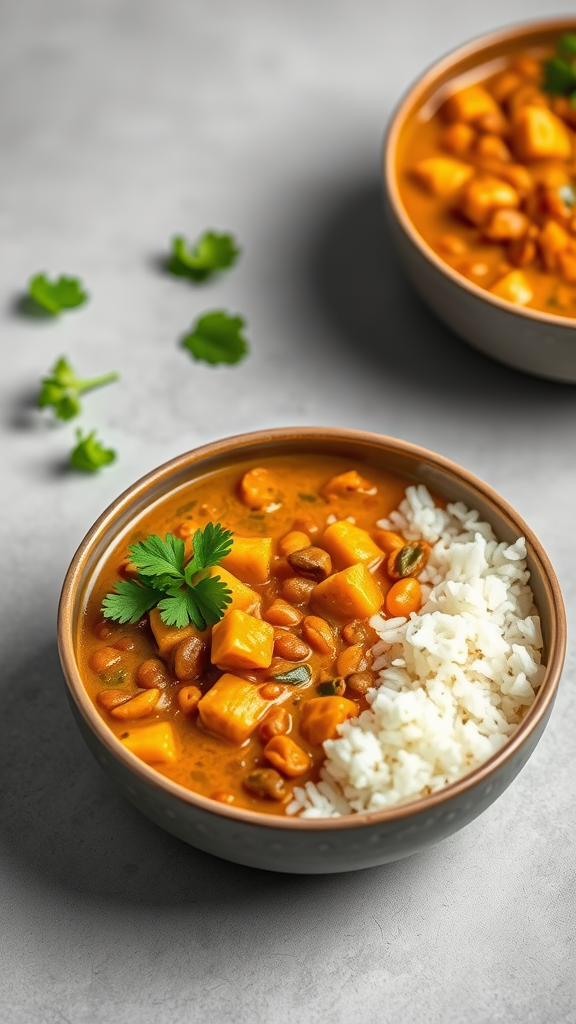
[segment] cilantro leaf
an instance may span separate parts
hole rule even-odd
[[[209,522],[204,529],[195,531],[192,542],[193,555],[186,568],[186,579],[189,584],[194,573],[218,564],[230,551],[232,544],[232,533],[220,525]]]
[[[238,247],[233,236],[228,234],[221,234],[211,231],[206,231],[192,247],[183,236],[175,236],[172,240],[172,253],[167,264],[167,269],[176,275],[187,277],[196,282],[201,282],[215,273],[230,268],[237,260],[241,251]]]
[[[246,322],[239,316],[231,316],[224,311],[214,311],[203,315],[194,323],[190,332],[183,340],[183,345],[196,360],[201,360],[213,365],[223,363],[234,364],[240,361],[248,352],[248,344],[242,332]]]
[[[544,91],[556,95],[571,95],[576,89],[576,34],[568,33],[560,38],[558,42],[555,55],[543,62],[543,81],[542,86]]]
[[[118,581],[113,590],[104,597],[102,605],[102,611],[105,616],[120,623],[134,623],[138,621],[150,610],[157,605],[162,595],[158,590],[152,587],[143,585],[135,580]]]
[[[81,413],[81,405],[79,399],[80,394],[90,389],[100,386],[118,379],[119,375],[113,372],[89,379],[82,380],[77,377],[72,367],[65,357],[60,357],[55,364],[49,377],[42,378],[38,404],[39,408],[52,407],[57,418],[64,420],[68,420]]]
[[[226,607],[232,601],[232,593],[219,576],[208,576],[207,570],[218,563],[231,549],[233,535],[219,524],[208,523],[204,529],[196,531],[193,539],[194,555],[185,566],[185,543],[170,533],[163,539],[154,534],[128,547],[129,557],[137,572],[136,580],[118,582],[102,602],[102,615],[122,622],[137,621],[144,613],[157,606],[162,620],[167,625],[182,628],[191,622],[200,630],[215,624],[222,616]]]
[[[79,428],[76,432],[77,444],[71,453],[70,460],[74,468],[93,473],[103,466],[114,462],[116,458],[116,452],[112,449],[106,449],[96,438],[95,429],[83,437],[82,432]]]
[[[164,541],[157,535],[151,535],[143,541],[130,546],[128,550],[131,561],[138,571],[139,576],[152,579],[159,589],[164,590],[184,582],[184,563],[185,545],[183,540],[169,533]]]
[[[49,281],[45,273],[39,273],[30,279],[28,286],[28,295],[37,305],[50,314],[57,315],[63,310],[80,306],[87,301],[88,295],[79,279],[65,276],[61,276],[53,282]]]

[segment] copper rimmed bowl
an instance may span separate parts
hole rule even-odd
[[[297,873],[340,872],[370,867],[410,855],[449,837],[484,811],[510,784],[535,749],[552,711],[565,653],[566,629],[562,598],[554,571],[538,539],[513,509],[486,484],[447,459],[404,441],[371,433],[310,427],[277,429],[235,436],[200,447],[164,464],[135,483],[105,510],[81,543],[68,570],[61,595],[58,629],[60,655],[73,715],[85,741],[112,783],[151,820],[191,845],[225,859],[263,869]],[[405,476],[407,483],[421,482],[442,499],[461,501],[477,509],[502,541],[514,542],[520,535],[526,536],[531,583],[542,622],[547,672],[535,700],[515,733],[498,753],[466,777],[429,796],[385,811],[326,819],[287,818],[248,811],[202,797],[167,779],[127,750],[111,732],[87,696],[79,670],[76,649],[79,620],[98,564],[108,549],[147,507],[198,476],[250,459],[297,453],[346,456],[355,464],[372,465]]]
[[[401,99],[388,124],[383,153],[383,176],[384,202],[388,223],[403,266],[414,287],[433,312],[462,339],[494,359],[535,376],[576,384],[576,319],[515,305],[498,298],[454,270],[437,255],[418,231],[403,204],[398,183],[403,154],[413,120],[423,110],[434,108],[440,98],[448,94],[451,82],[463,76],[468,83],[474,79],[474,72],[490,65],[495,71],[501,59],[555,44],[562,34],[576,31],[576,19],[572,17],[513,26],[473,40],[451,52],[425,71]]]

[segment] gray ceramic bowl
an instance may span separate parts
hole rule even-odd
[[[515,26],[474,40],[447,55],[424,73],[401,100],[389,123],[384,146],[383,171],[385,205],[391,230],[403,265],[415,288],[436,315],[460,337],[492,358],[537,376],[576,384],[576,320],[511,304],[494,296],[455,271],[433,251],[414,226],[402,202],[398,187],[398,157],[401,152],[409,119],[453,79],[491,61],[535,47],[554,45],[563,33],[576,31],[576,19],[572,17]]]
[[[286,428],[236,436],[195,449],[158,468],[125,491],[100,517],[81,544],[68,570],[61,597],[58,628],[60,655],[73,714],[86,743],[114,785],[149,818],[189,844],[226,859],[259,868],[296,873],[330,873],[365,868],[408,856],[444,839],[473,820],[505,790],[530,757],[543,732],[551,712],[564,659],[566,632],[563,604],[555,574],[537,538],[507,503],[477,478],[446,459],[403,441],[369,433],[319,428]],[[76,635],[86,590],[102,556],[128,524],[153,502],[201,474],[247,459],[300,452],[350,456],[350,461],[375,465],[406,476],[408,482],[423,482],[437,495],[476,507],[502,540],[513,541],[520,535],[526,536],[531,582],[542,620],[547,668],[545,679],[522,724],[501,751],[465,778],[428,797],[387,811],[329,819],[294,819],[251,812],[204,798],[174,783],[130,753],[110,731],[86,695],[75,655]]]

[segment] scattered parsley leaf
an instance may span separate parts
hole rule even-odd
[[[29,297],[39,306],[52,315],[57,315],[63,310],[78,307],[87,301],[88,295],[84,289],[81,281],[76,278],[62,276],[50,283],[45,273],[39,273],[30,279],[28,286]]]
[[[542,86],[545,92],[557,95],[570,95],[571,99],[576,90],[576,34],[570,33],[561,37],[558,42],[555,55],[543,62],[543,82]]]
[[[223,311],[213,311],[202,316],[195,322],[190,332],[183,340],[183,345],[196,360],[201,360],[213,365],[223,363],[234,364],[240,361],[248,352],[248,344],[242,333],[245,322],[240,316],[231,316]]]
[[[155,589],[138,583],[134,580],[116,582],[114,590],[107,594],[103,600],[102,609],[104,615],[121,623],[134,623],[140,620],[144,614],[157,605],[162,593]]]
[[[237,260],[241,251],[238,247],[233,236],[228,234],[221,234],[211,231],[207,231],[191,246],[183,236],[175,236],[172,240],[172,252],[167,264],[167,268],[170,272],[179,276],[187,277],[196,282],[203,281],[217,272],[230,268]]]
[[[70,456],[71,464],[74,468],[93,473],[103,466],[112,463],[116,458],[116,452],[111,449],[106,449],[96,438],[95,429],[83,437],[82,432],[79,428],[76,432],[77,443]]]
[[[63,420],[68,420],[81,413],[81,405],[79,399],[80,394],[90,389],[100,386],[118,379],[119,375],[113,372],[90,379],[79,379],[72,367],[65,357],[60,357],[54,365],[50,376],[42,379],[38,403],[39,408],[51,406],[54,410],[56,417]]]
[[[154,534],[128,548],[130,560],[137,570],[136,580],[119,581],[104,599],[102,605],[102,615],[120,622],[136,621],[154,606],[159,608],[162,621],[167,625],[181,628],[192,622],[198,629],[203,630],[219,621],[232,598],[232,593],[219,576],[207,576],[207,570],[218,563],[231,549],[233,535],[219,524],[208,523],[203,530],[197,530],[193,538],[193,557],[184,565],[185,545],[181,539],[169,534],[163,539]]]

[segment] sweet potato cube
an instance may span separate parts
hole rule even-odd
[[[506,182],[498,178],[490,176],[476,177],[466,185],[461,196],[459,207],[464,216],[474,224],[480,226],[486,223],[493,211],[500,208],[517,208],[520,203],[520,197],[516,189]]]
[[[448,125],[442,130],[440,138],[440,144],[442,148],[451,153],[458,155],[463,155],[469,151],[476,137],[476,132],[470,125],[459,122],[455,122]]]
[[[302,708],[301,719],[301,731],[303,738],[312,745],[321,745],[325,740],[333,738],[337,735],[338,728],[346,719],[358,716],[359,712],[358,704],[346,697],[328,696],[324,697],[313,698],[305,703]]]
[[[548,270],[552,270],[557,267],[559,254],[567,249],[571,240],[567,231],[559,224],[551,219],[545,223],[540,232],[538,237],[538,241],[543,260]]]
[[[172,725],[168,722],[159,721],[133,729],[126,735],[121,738],[120,742],[132,753],[149,764],[172,763],[176,757],[176,745]]]
[[[442,116],[449,121],[457,121],[472,124],[486,114],[500,114],[500,109],[494,98],[483,86],[475,84],[459,90],[448,97],[442,107]]]
[[[154,608],[149,613],[149,623],[158,648],[159,653],[162,658],[167,658],[181,641],[191,636],[197,636],[205,641],[209,635],[209,630],[201,631],[196,628],[193,624],[180,628],[173,626],[167,626],[161,619],[159,608]]]
[[[576,284],[576,253],[572,251],[565,251],[559,254],[558,261],[559,269],[564,281],[570,284]]]
[[[269,667],[272,661],[274,640],[274,627],[269,623],[235,608],[214,625],[212,632],[211,662],[221,668],[243,670]]]
[[[527,104],[517,111],[514,117],[512,129],[512,141],[515,154],[520,161],[534,161],[548,159],[570,159],[572,152],[571,136],[565,124],[550,110],[545,107]]]
[[[224,673],[198,703],[198,713],[203,725],[211,732],[239,745],[247,740],[274,703],[286,698],[290,693],[289,688],[275,701],[262,697],[260,691],[261,687],[231,673]]]
[[[244,583],[251,584],[259,584],[267,582],[270,577],[270,567],[272,551],[272,539],[267,537],[257,538],[243,538],[235,535],[230,553],[221,560],[220,564]]]
[[[451,157],[439,157],[424,158],[413,167],[413,174],[429,193],[438,197],[447,197],[457,192],[474,174],[474,169],[471,165]]]
[[[361,562],[371,567],[375,566],[384,557],[384,553],[375,543],[367,531],[346,520],[342,520],[329,525],[324,532],[321,544],[331,556],[334,564],[338,568],[345,568]]]
[[[532,299],[533,293],[531,288],[524,274],[519,270],[513,270],[503,277],[490,288],[491,293],[500,298],[518,305],[525,305]]]
[[[241,610],[248,613],[252,613],[259,609],[261,602],[260,596],[223,566],[220,565],[210,568],[208,575],[212,578],[218,576],[229,589],[232,593],[232,601],[227,606],[224,613],[225,616],[235,610]]]
[[[376,582],[369,571],[363,563],[358,563],[333,574],[316,586],[312,593],[312,601],[318,613],[347,621],[367,618],[379,611],[383,604],[383,596]]]

